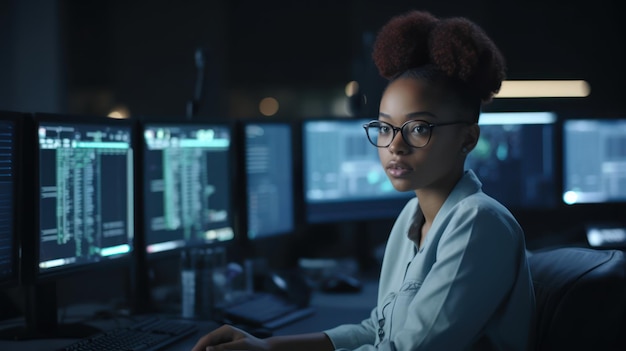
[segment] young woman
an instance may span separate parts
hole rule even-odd
[[[379,118],[364,125],[368,139],[379,151],[381,163],[395,188],[400,191],[415,191],[416,197],[409,201],[395,222],[388,240],[380,277],[377,306],[372,310],[370,317],[359,324],[344,325],[318,333],[257,339],[231,326],[224,326],[200,338],[194,350],[430,350],[530,350],[533,344],[534,293],[525,254],[525,242],[522,229],[507,209],[481,191],[481,184],[472,170],[464,170],[465,157],[476,145],[480,132],[477,122],[482,104],[488,103],[500,87],[505,74],[505,63],[499,51],[483,30],[465,18],[439,19],[426,12],[412,11],[391,19],[379,32],[374,47],[373,57],[381,75],[390,80],[381,98]]]

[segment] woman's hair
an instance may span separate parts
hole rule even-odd
[[[474,113],[477,120],[481,105],[489,102],[498,91],[505,76],[505,61],[498,48],[480,27],[467,19],[460,17],[440,19],[427,12],[414,10],[394,17],[381,28],[374,43],[372,56],[381,76],[391,81],[400,78],[408,77],[420,79],[432,84],[443,84],[444,88],[453,93],[462,107],[468,108]]]

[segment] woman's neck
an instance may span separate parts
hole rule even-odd
[[[451,177],[446,181],[436,186],[418,189],[415,192],[418,199],[420,208],[423,213],[425,221],[425,227],[429,228],[437,214],[452,191],[462,176],[462,172],[458,175]]]
[[[448,194],[444,195],[439,192],[430,191],[426,190],[417,190],[416,194],[418,198],[420,208],[424,216],[424,227],[430,227],[435,217],[445,201]]]

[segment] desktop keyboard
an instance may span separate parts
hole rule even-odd
[[[289,301],[274,294],[257,292],[234,304],[226,307],[222,311],[223,315],[226,322],[264,328],[273,329],[286,325],[295,321],[309,316],[314,313],[313,307],[301,307]]]
[[[57,351],[101,351],[130,350],[155,351],[175,343],[189,336],[197,331],[197,326],[193,322],[182,320],[152,317],[144,321],[138,322],[130,326],[116,328],[99,332],[91,336],[79,340],[65,347]]]

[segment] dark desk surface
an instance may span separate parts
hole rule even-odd
[[[365,282],[363,290],[359,293],[334,294],[314,293],[310,304],[315,308],[315,313],[311,316],[288,325],[274,331],[274,335],[286,335],[321,331],[344,323],[358,323],[369,316],[371,308],[375,306],[377,289],[376,282]],[[77,339],[37,339],[39,340],[11,341],[0,340],[0,350],[4,351],[31,350],[41,351],[56,350],[73,342]],[[208,322],[198,321],[198,332],[191,336],[167,348],[170,351],[189,351],[200,337],[210,330],[215,322]],[[105,328],[116,321],[100,321],[97,325]]]

